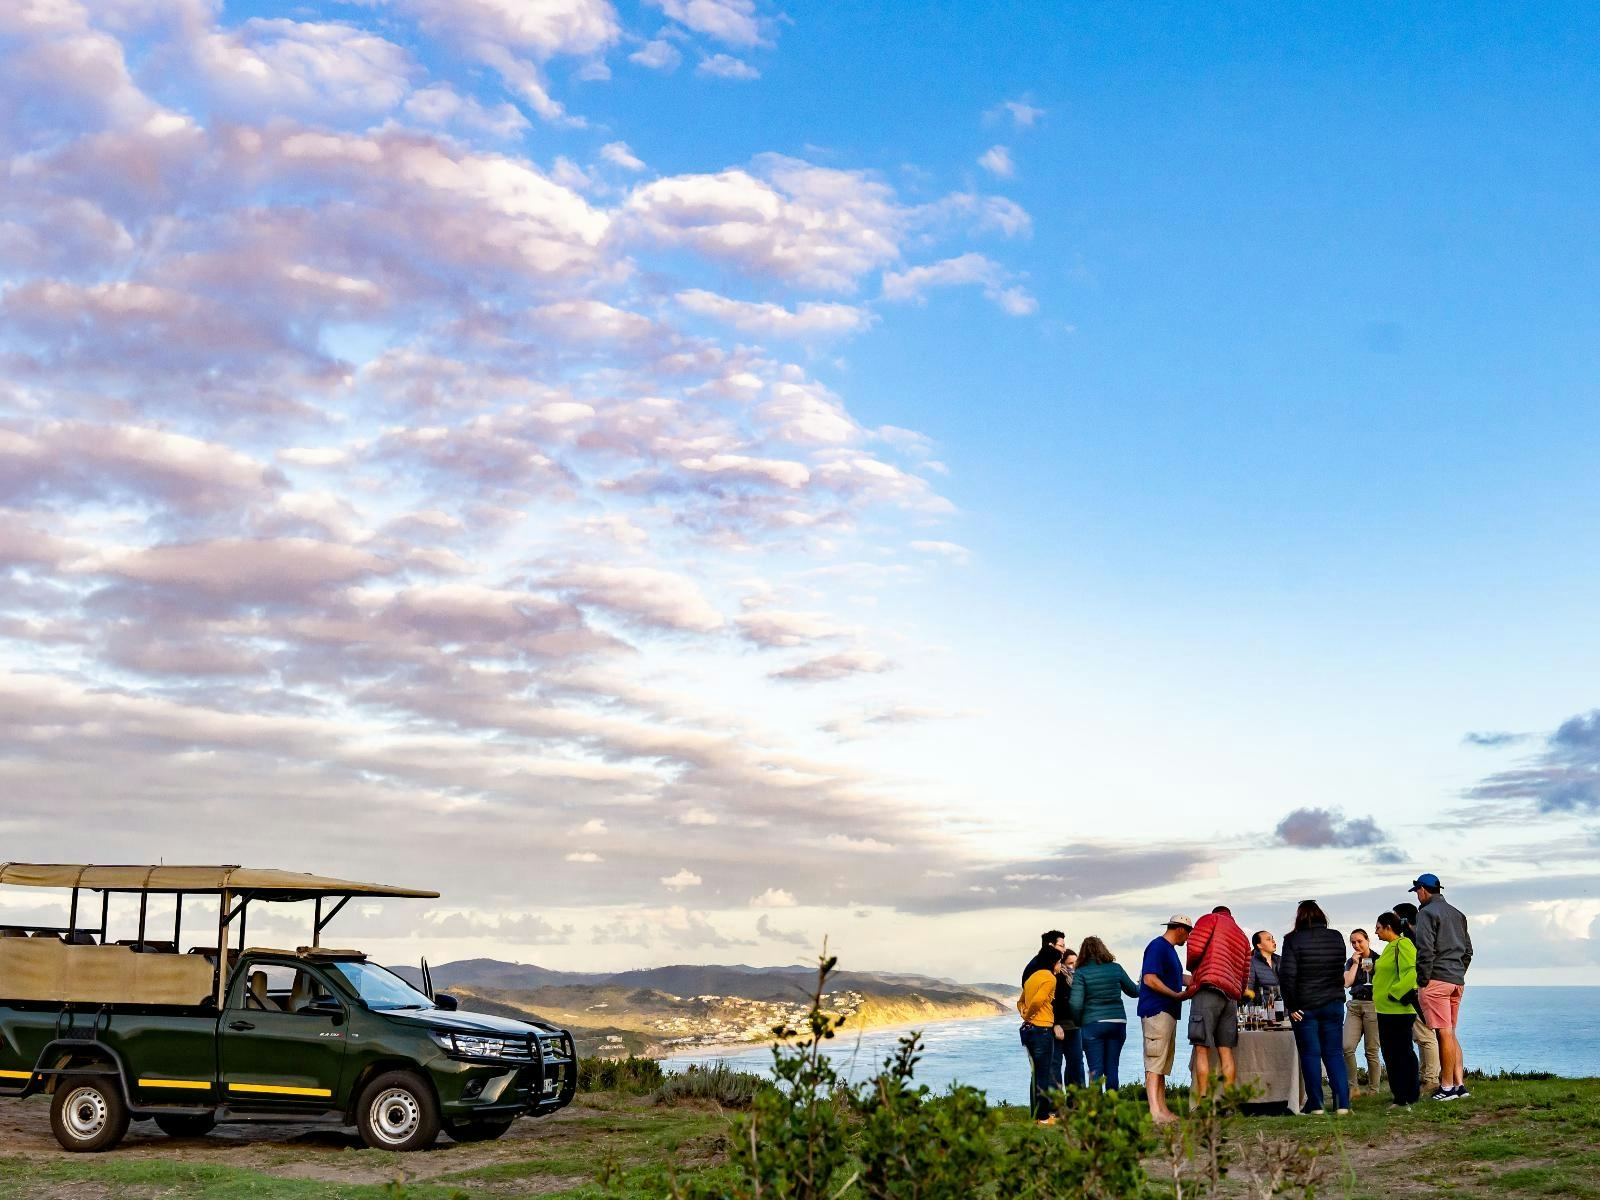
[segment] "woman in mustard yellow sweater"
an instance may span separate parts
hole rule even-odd
[[[1030,1088],[1032,1113],[1035,1120],[1049,1125],[1056,1122],[1047,1090],[1060,1082],[1051,1078],[1054,1044],[1054,1017],[1053,1006],[1057,981],[1056,965],[1062,958],[1060,950],[1046,946],[1034,960],[1034,970],[1024,979],[1023,990],[1017,1006],[1023,1021],[1020,1031],[1021,1041],[1029,1056],[1031,1073]]]

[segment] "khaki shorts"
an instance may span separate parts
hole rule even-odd
[[[1143,1038],[1144,1067],[1147,1074],[1170,1075],[1174,1064],[1176,1040],[1177,1019],[1168,1013],[1141,1018]]]

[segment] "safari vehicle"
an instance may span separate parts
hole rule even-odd
[[[458,1141],[492,1140],[507,1131],[516,1117],[547,1115],[570,1103],[576,1088],[577,1058],[571,1033],[545,1024],[458,1011],[454,997],[434,994],[425,963],[421,991],[357,951],[322,948],[322,930],[353,898],[435,898],[438,893],[239,866],[96,866],[0,864],[0,885],[70,889],[69,917],[64,927],[0,925],[0,1096],[50,1095],[52,1132],[67,1151],[105,1151],[119,1144],[132,1119],[151,1119],[173,1137],[202,1137],[221,1121],[354,1124],[368,1147],[411,1151],[431,1145],[442,1128]],[[253,905],[311,902],[311,944],[294,950],[246,948],[247,917]],[[183,900],[194,896],[215,897],[216,916],[203,927],[204,944],[184,948]],[[112,941],[111,897],[122,893],[138,898],[136,936]],[[173,910],[170,936],[153,937],[148,927],[152,897]],[[98,892],[98,921],[82,911]]]

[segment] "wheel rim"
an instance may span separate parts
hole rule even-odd
[[[370,1110],[371,1125],[381,1140],[390,1143],[401,1143],[415,1133],[421,1123],[421,1107],[416,1097],[408,1090],[401,1088],[391,1088],[379,1094],[372,1103]]]
[[[80,1087],[69,1094],[63,1108],[65,1123],[68,1131],[74,1139],[84,1141],[92,1139],[104,1130],[109,1120],[109,1108],[105,1098],[96,1088]]]

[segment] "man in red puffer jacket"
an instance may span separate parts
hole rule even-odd
[[[1225,1086],[1233,1086],[1237,1074],[1234,1053],[1238,1038],[1237,1005],[1247,984],[1250,966],[1251,943],[1226,906],[1219,906],[1196,923],[1187,943],[1187,960],[1195,991],[1189,1018],[1189,1040],[1195,1051],[1194,1091],[1198,1097],[1207,1094],[1212,1071],[1211,1051],[1216,1050]]]

